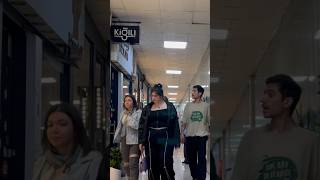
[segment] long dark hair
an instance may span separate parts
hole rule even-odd
[[[65,113],[71,120],[73,125],[74,133],[74,141],[75,147],[78,145],[82,148],[83,152],[83,156],[87,155],[92,149],[91,146],[88,136],[87,136],[85,128],[83,123],[82,118],[78,110],[73,105],[62,103],[64,104],[60,104],[52,106],[48,111],[45,118],[44,127],[44,132],[42,138],[42,144],[44,151],[49,150],[55,150],[48,140],[47,134],[48,126],[48,121],[49,117],[52,113],[57,112]]]
[[[125,95],[125,97],[123,99],[123,108],[126,109],[125,104],[125,99],[128,97],[132,99],[133,103],[133,110],[137,110],[138,109],[138,105],[136,100],[134,96],[132,95]]]

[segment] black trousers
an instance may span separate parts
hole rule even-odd
[[[189,165],[192,178],[198,180],[205,180],[206,178],[207,165],[206,158],[206,143],[208,139],[208,136],[201,137],[197,136],[195,137],[188,137],[186,138],[188,143],[187,150],[187,158],[189,161]]]
[[[160,176],[162,180],[174,180],[175,178],[175,173],[173,167],[173,159],[174,145],[167,144],[167,139],[168,141],[166,130],[152,130],[150,133],[149,143],[146,145],[145,149],[149,167],[149,180],[160,180]]]
[[[187,144],[188,146],[187,139],[188,138],[185,138],[184,147],[184,161],[187,162],[188,162],[187,149]]]

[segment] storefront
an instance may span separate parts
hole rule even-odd
[[[132,77],[134,71],[133,56],[133,49],[131,45],[124,43],[120,43],[116,44],[111,44],[111,60],[112,64],[111,73],[111,122],[110,131],[111,137],[110,135],[111,141],[120,117],[120,114],[123,110],[123,99],[125,95],[130,94],[135,94],[134,90],[134,86],[133,82]]]
[[[43,120],[50,106],[64,102],[76,105],[81,112],[90,138],[95,149],[102,150],[106,147],[108,134],[106,133],[108,125],[109,111],[108,102],[109,94],[110,62],[108,44],[101,36],[88,12],[84,11],[84,4],[73,4],[77,1],[66,0],[60,1],[42,1],[24,0],[18,1],[12,0],[8,2],[0,1],[0,20],[1,58],[1,86],[0,141],[0,179],[31,179],[32,173],[32,165],[41,152],[41,136],[43,132]],[[79,14],[72,14],[72,8],[80,6]]]

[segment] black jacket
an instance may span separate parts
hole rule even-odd
[[[177,112],[173,104],[169,102],[166,102],[169,115],[168,124],[168,134],[169,138],[168,140],[168,144],[176,145],[180,145],[180,132],[179,123],[178,119]],[[147,145],[147,140],[149,129],[148,122],[152,121],[149,119],[153,102],[152,102],[147,105],[144,108],[142,112],[139,124],[139,144]]]

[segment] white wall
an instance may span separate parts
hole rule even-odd
[[[128,75],[132,75],[133,73],[133,49],[131,45],[129,45],[128,58],[128,60],[124,58],[124,57],[120,52],[120,44],[112,44],[111,55],[111,61],[118,63],[115,65],[120,66],[119,68],[123,69]]]
[[[120,115],[123,110],[122,103],[124,94],[123,96],[123,74],[120,72],[118,72],[118,109],[117,107],[118,111],[118,123],[120,119]]]

